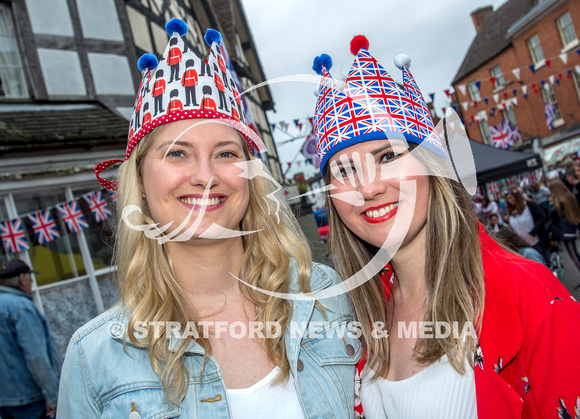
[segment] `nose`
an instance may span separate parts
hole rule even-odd
[[[205,189],[207,187],[211,188],[215,186],[219,185],[220,181],[219,177],[210,159],[204,159],[197,160],[192,166],[192,172],[190,178],[190,183],[195,186],[198,186]]]
[[[371,200],[375,199],[386,191],[386,187],[385,182],[381,180],[380,169],[374,167],[372,168],[380,173],[375,173],[375,176],[372,176],[369,172],[369,176],[365,180],[364,185],[361,181],[359,188],[359,191],[365,200]]]

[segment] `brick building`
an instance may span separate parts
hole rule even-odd
[[[136,60],[146,51],[161,57],[169,39],[163,25],[174,16],[184,20],[190,29],[184,39],[199,56],[203,56],[208,48],[203,38],[206,28],[212,27],[221,31],[231,60],[230,65],[237,75],[243,91],[266,80],[240,0],[0,0],[0,223],[19,219],[28,248],[17,252],[3,240],[0,249],[0,264],[11,258],[21,258],[41,272],[35,276],[34,302],[46,315],[55,335],[58,346],[63,352],[73,331],[110,306],[117,297],[111,283],[111,230],[107,220],[99,223],[83,205],[82,195],[101,189],[93,172],[94,165],[107,159],[124,157],[129,122],[141,77]],[[245,107],[268,150],[261,157],[280,182],[283,177],[265,111],[274,108],[270,89],[265,85],[243,96]],[[51,211],[61,236],[40,245],[27,221],[29,215],[46,210]],[[88,227],[77,232],[70,232],[56,210],[58,204],[75,200],[89,223]]]
[[[534,151],[539,151],[540,146],[545,150],[580,135],[580,44],[577,36],[580,32],[580,3],[576,0],[508,0],[496,10],[489,6],[473,11],[472,17],[477,33],[452,83],[455,90],[455,103],[463,115],[468,134],[474,140],[491,144],[490,127],[497,126],[504,120],[509,120],[511,125],[518,128],[522,136],[522,141],[516,144],[516,148],[530,150],[535,141]],[[555,116],[552,129],[547,128],[545,114],[545,102],[552,106]]]

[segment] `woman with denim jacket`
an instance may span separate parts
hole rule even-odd
[[[196,70],[221,60],[219,32],[209,30],[205,37],[211,49],[206,64],[183,46],[184,22],[173,19],[166,27],[171,39],[162,62],[147,54],[139,62],[144,77],[137,102],[167,109],[144,124],[138,112],[133,115],[126,156],[119,170],[118,184],[101,178],[99,172],[118,161],[101,162],[95,170],[103,187],[117,191],[118,224],[116,234],[116,263],[121,302],[77,331],[71,339],[63,367],[58,415],[63,418],[99,417],[114,418],[244,418],[248,417],[307,418],[349,418],[353,415],[354,370],[362,349],[355,332],[345,333],[355,320],[346,294],[315,301],[312,295],[341,281],[332,269],[311,262],[307,242],[282,196],[276,193],[272,178],[260,160],[251,156],[251,149],[263,147],[259,138],[248,128],[243,115],[233,118],[226,107],[217,110],[199,109],[197,104],[185,104],[186,93],[177,76],[181,75],[180,61],[166,59],[172,49],[180,48],[183,62],[193,59]],[[219,99],[213,76],[199,76],[199,85],[212,86],[214,100]],[[225,93],[233,98],[232,85]]]
[[[396,82],[368,51],[368,39],[357,35],[350,45],[355,58],[343,88],[338,88],[329,73],[332,62],[326,54],[316,58],[313,67],[322,77],[314,121],[321,170],[329,195],[329,240],[338,270],[351,292],[367,356],[356,368],[362,374],[355,387],[361,391],[356,403],[357,414],[372,418],[571,418],[580,403],[580,306],[546,267],[502,249],[474,219],[464,185],[476,191],[475,170],[464,163],[471,158],[466,134],[457,115],[450,109],[436,129],[421,93],[409,70],[410,58],[402,54],[395,56],[395,63],[402,71],[402,84]]]

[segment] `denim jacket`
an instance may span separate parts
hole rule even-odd
[[[76,332],[71,339],[64,362],[57,414],[59,418],[101,417],[106,418],[128,418],[134,406],[141,418],[227,418],[231,416],[226,389],[221,371],[215,360],[210,356],[205,363],[203,377],[200,371],[205,352],[193,340],[186,351],[185,359],[190,376],[187,395],[180,405],[172,406],[167,401],[163,385],[151,366],[147,349],[138,348],[127,342],[125,352],[122,340],[109,337],[109,330],[128,323],[128,313],[120,307],[116,306],[93,320]],[[355,334],[347,332],[354,329],[354,314],[347,294],[321,300],[326,310],[326,319],[313,300],[293,300],[292,320],[295,328],[289,327],[284,339],[291,371],[305,418],[350,418],[354,416],[354,385],[355,365],[361,354],[361,345]],[[342,281],[332,269],[323,265],[313,264],[310,281],[312,291],[323,289]],[[290,290],[299,290],[297,275],[293,267]],[[175,342],[170,341],[170,350]]]
[[[62,360],[50,331],[46,320],[33,303],[29,295],[13,287],[0,286],[0,407],[21,406],[45,399],[51,406],[56,406],[58,391],[59,378]]]

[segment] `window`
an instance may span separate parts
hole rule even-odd
[[[517,128],[518,127],[514,112],[512,107],[511,106],[506,108],[503,112],[503,114],[504,120],[508,120],[510,124],[513,128]]]
[[[490,72],[492,77],[495,77],[494,88],[498,89],[504,86],[505,82],[503,76],[500,66],[499,65],[492,68]]]
[[[553,87],[550,83],[546,83],[541,90],[543,99],[546,103],[551,104],[553,108],[555,116],[555,120],[554,125],[557,126],[563,125],[564,121],[563,120],[562,114],[557,100],[555,94]]]
[[[544,56],[543,52],[538,35],[536,34],[527,40],[528,46],[533,63],[536,64],[544,60]]]
[[[0,98],[23,98],[28,97],[28,94],[16,37],[14,27],[10,6],[0,3]]]
[[[482,137],[485,144],[492,145],[491,136],[491,134],[489,128],[488,122],[486,119],[482,119],[480,120],[479,121],[479,126]]]
[[[580,76],[578,72],[574,71],[572,73],[572,78],[576,92],[580,102]]]
[[[563,46],[565,47],[578,39],[571,19],[570,13],[566,12],[557,19],[557,24],[558,28],[561,38]]]
[[[480,101],[481,99],[480,93],[478,88],[476,84],[476,82],[472,82],[468,84],[468,88],[470,96],[472,101]]]

